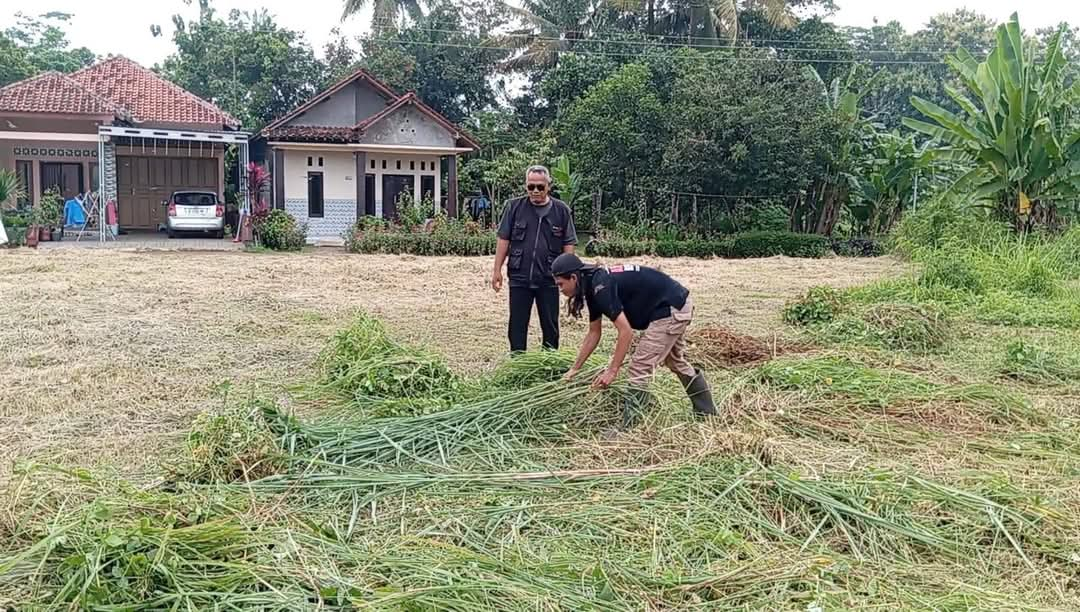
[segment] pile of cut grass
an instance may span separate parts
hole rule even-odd
[[[464,382],[450,370],[443,358],[431,352],[401,344],[390,338],[380,321],[365,314],[360,314],[351,326],[335,335],[319,359],[317,380],[302,391],[301,396],[310,400],[327,399],[346,406],[360,414],[378,417],[421,414],[438,411],[467,391]]]
[[[1004,376],[1032,384],[1064,384],[1080,380],[1080,365],[1073,359],[1022,340],[1014,340],[1005,347],[1005,354],[1002,361],[1001,372]]]
[[[949,340],[949,321],[938,307],[907,303],[889,302],[862,304],[835,290],[816,286],[799,298],[789,303],[783,314],[786,322],[806,328],[819,344],[865,346],[925,353],[943,348]]]
[[[1045,417],[1031,407],[1024,398],[987,384],[945,385],[906,372],[878,369],[843,356],[823,356],[807,359],[774,361],[763,365],[757,370],[757,381],[779,389],[799,391],[827,401],[832,410],[847,407],[899,415],[931,415],[935,412],[966,409],[993,423],[1039,424],[1045,422]]]

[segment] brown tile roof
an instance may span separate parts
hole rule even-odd
[[[104,115],[113,115],[122,110],[114,103],[94,93],[83,85],[69,77],[54,71],[50,71],[0,88],[0,110],[11,112]]]
[[[216,106],[179,87],[133,61],[121,56],[116,56],[74,73],[69,77],[102,96],[114,101],[130,111],[137,122],[160,123],[181,123],[204,124],[211,126],[238,126],[239,122]]]
[[[356,129],[345,127],[301,126],[285,126],[274,128],[269,128],[263,131],[263,135],[270,139],[281,141],[306,142],[341,143],[353,143],[358,141],[360,133]]]

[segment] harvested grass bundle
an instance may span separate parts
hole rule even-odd
[[[948,328],[949,322],[939,308],[911,303],[898,303],[887,302],[864,306],[854,306],[844,313],[825,323],[810,326],[811,333],[820,343],[861,345],[917,352],[931,352],[944,346],[949,338]]]
[[[812,359],[774,361],[762,365],[757,372],[757,381],[782,389],[799,390],[833,402],[844,402],[863,409],[895,410],[913,406],[937,403],[949,403],[975,410],[990,421],[998,423],[1040,423],[1046,420],[1023,399],[989,385],[942,385],[908,373],[891,370],[878,370],[844,357],[826,356]]]
[[[599,370],[583,371],[572,383],[554,382],[454,403],[447,409],[415,416],[366,420],[331,418],[312,423],[302,423],[286,416],[271,407],[265,411],[272,428],[281,440],[282,447],[290,451],[341,465],[358,465],[440,460],[469,449],[481,452],[487,447],[505,445],[507,441],[548,440],[562,436],[568,428],[587,428],[611,421],[619,414],[614,409],[619,400],[621,386],[617,385],[601,396],[602,402],[592,401],[584,411],[581,401],[597,397],[588,387]]]
[[[390,339],[379,321],[366,315],[360,315],[351,326],[335,335],[319,360],[319,381],[302,394],[309,399],[330,395],[344,400],[353,408],[375,416],[392,416],[402,414],[415,414],[438,410],[463,391],[463,383],[449,368],[441,357],[429,352],[401,345]]]
[[[535,385],[558,381],[569,371],[576,359],[576,353],[566,350],[555,351],[549,350],[541,350],[514,355],[499,365],[487,380],[480,381],[482,386],[492,386],[502,389],[524,389]],[[586,365],[587,370],[597,368],[602,362],[595,354]]]
[[[829,286],[818,286],[810,289],[803,295],[796,299],[788,302],[783,311],[783,321],[793,325],[807,325],[825,323],[831,321],[844,311],[847,305],[843,294]]]
[[[1080,379],[1080,366],[1055,353],[1021,340],[1015,340],[1006,346],[1001,372],[1007,377],[1033,384],[1061,384]]]
[[[271,530],[246,524],[220,500],[192,493],[182,494],[153,493],[136,490],[120,483],[101,483],[84,474],[65,474],[76,478],[86,495],[85,503],[72,503],[69,490],[62,494],[55,488],[35,489],[31,499],[21,501],[40,518],[36,521],[24,519],[14,539],[27,545],[13,555],[0,559],[0,593],[15,594],[23,605],[53,609],[195,610],[235,608],[286,610],[310,605],[313,595],[309,585],[291,575],[285,538]]]
[[[254,401],[243,403],[226,403],[219,411],[208,411],[197,416],[186,438],[185,453],[181,461],[171,468],[172,479],[184,482],[213,484],[257,479],[277,472],[283,465],[280,450],[263,417],[261,403]]]

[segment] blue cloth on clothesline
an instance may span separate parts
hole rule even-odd
[[[85,215],[82,206],[75,198],[68,200],[65,204],[65,209],[64,214],[65,220],[64,224],[66,227],[79,226],[83,225],[86,221]]]

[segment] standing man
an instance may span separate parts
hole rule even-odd
[[[528,328],[534,302],[539,316],[544,348],[557,349],[559,345],[559,295],[551,271],[551,264],[560,254],[573,252],[577,239],[570,209],[564,202],[550,196],[552,178],[545,166],[530,166],[526,172],[526,196],[508,201],[498,231],[497,249],[491,283],[494,290],[499,292],[503,284],[502,268],[505,262],[510,285],[509,294],[510,313],[508,331],[511,352],[524,352],[527,347]]]
[[[579,317],[583,308],[588,307],[590,327],[574,365],[564,378],[569,381],[577,374],[599,344],[602,332],[601,316],[606,316],[618,331],[615,350],[607,368],[593,383],[594,388],[606,388],[616,379],[631,344],[634,330],[644,331],[629,365],[630,392],[623,409],[623,430],[632,427],[651,398],[646,388],[656,368],[662,363],[678,376],[691,401],[694,413],[699,416],[717,415],[708,384],[702,372],[687,361],[685,334],[692,319],[693,305],[689,290],[668,275],[656,269],[635,265],[620,265],[604,268],[584,264],[574,253],[558,256],[552,265],[552,273],[561,292],[569,298],[568,309],[572,316]]]

